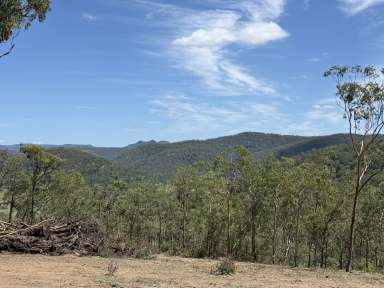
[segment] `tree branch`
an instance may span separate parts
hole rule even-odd
[[[15,47],[15,44],[12,44],[8,51],[3,54],[0,55],[0,58],[2,58],[8,55],[12,52]]]

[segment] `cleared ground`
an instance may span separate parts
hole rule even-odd
[[[292,269],[283,267],[242,263],[237,263],[237,272],[232,276],[215,276],[210,274],[211,267],[216,263],[215,261],[190,259],[160,256],[153,260],[113,259],[118,263],[119,268],[114,277],[106,276],[107,267],[110,260],[97,257],[92,258],[71,256],[54,257],[44,256],[18,255],[0,254],[0,287],[14,288],[29,287],[129,287],[197,287],[201,288],[208,287],[256,287],[260,288],[267,287],[278,287],[285,288],[289,287],[348,288],[384,288],[384,275],[363,273],[357,272],[349,274],[343,272],[323,271],[312,271],[301,269]]]

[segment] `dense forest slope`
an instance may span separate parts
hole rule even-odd
[[[81,173],[89,184],[105,184],[111,181],[115,176],[124,174],[119,167],[109,160],[91,154],[83,151],[79,149],[71,148],[53,148],[48,150],[49,152],[59,157],[63,160],[62,166],[64,170],[71,171],[75,170]]]
[[[141,146],[123,153],[117,157],[114,161],[120,167],[126,171],[131,177],[144,176],[162,180],[167,179],[174,174],[177,168],[181,166],[189,165],[199,160],[212,160],[218,153],[222,152],[225,148],[237,145],[241,145],[245,147],[259,159],[269,156],[284,157],[292,157],[302,153],[335,145],[347,143],[348,139],[346,135],[340,134],[327,136],[315,137],[286,136],[273,134],[253,133],[248,132],[232,136],[223,137],[201,141],[188,141],[159,145],[153,144]]]
[[[142,177],[160,180],[165,180],[172,176],[178,167],[192,164],[200,160],[212,160],[219,153],[231,146],[240,145],[245,147],[259,159],[269,156],[284,157],[293,157],[309,151],[349,142],[346,134],[338,134],[326,136],[308,137],[247,132],[234,135],[205,140],[195,140],[172,143],[151,141],[147,142],[140,142],[121,148],[112,148],[96,147],[89,145],[65,145],[61,146],[49,145],[43,146],[64,160],[64,169],[80,171],[89,183],[104,183],[116,175],[120,175],[128,179]],[[13,154],[18,153],[19,145],[11,145],[9,146],[0,146],[0,150],[5,150]]]

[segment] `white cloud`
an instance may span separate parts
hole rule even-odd
[[[345,133],[347,126],[345,120],[343,117],[343,109],[338,104],[336,98],[325,98],[312,105],[306,112],[304,111],[302,115],[297,115],[293,118],[290,118],[286,125],[286,129],[282,131],[285,134],[291,134],[307,136],[313,136],[328,135],[332,132],[337,133]]]
[[[231,101],[215,105],[191,99],[183,95],[169,95],[151,101],[151,112],[166,118],[171,121],[171,125],[170,129],[180,132],[208,132],[213,130],[228,131],[244,131],[245,126],[251,130],[259,130],[265,128],[272,123],[278,123],[284,120],[286,116],[279,109],[279,104],[269,104],[254,102],[240,103]]]
[[[303,0],[303,8],[305,9],[309,9],[311,5],[312,0]]]
[[[76,108],[74,109],[79,110],[89,110],[87,111],[92,110],[96,110],[96,107],[85,105],[79,105],[74,107]]]
[[[306,74],[300,74],[302,75],[292,76],[291,75],[290,79],[295,80],[305,80],[309,79],[309,76]]]
[[[98,19],[97,16],[87,13],[82,13],[81,18],[84,20],[89,22],[93,22],[97,20]]]
[[[309,58],[308,57],[307,62],[315,63],[320,62],[320,58],[314,57],[313,58]]]
[[[341,7],[344,12],[349,16],[351,16],[355,15],[375,6],[379,5],[384,3],[384,0],[339,0],[339,3],[340,1],[342,5]]]
[[[305,121],[301,123],[292,123],[288,125],[285,133],[284,134],[308,136],[315,136],[320,135],[322,134],[320,130],[318,128],[316,124],[311,121]]]
[[[343,122],[343,113],[342,109],[338,106],[336,99],[332,98],[327,98],[314,105],[311,110],[306,115],[308,119],[317,121],[326,122],[329,124],[338,124]]]
[[[221,9],[203,11],[184,8],[152,1],[134,0],[138,3],[152,9],[146,18],[150,21],[154,21],[157,15],[169,24],[176,36],[168,44],[168,54],[177,68],[182,69],[197,77],[208,87],[215,90],[218,95],[271,94],[276,92],[275,85],[268,81],[255,76],[248,71],[245,66],[235,61],[231,56],[237,47],[253,48],[286,38],[290,35],[275,22],[283,13],[286,0],[208,0],[213,4]]]
[[[168,122],[167,127],[162,133],[170,133],[174,135],[182,134],[189,138],[193,135],[227,135],[247,131],[269,132],[274,131],[275,133],[308,136],[327,135],[332,131],[336,133],[341,133],[345,132],[347,128],[345,120],[343,118],[343,112],[341,107],[339,107],[335,98],[326,98],[313,105],[306,111],[306,110],[293,116],[283,111],[287,108],[280,102],[269,101],[269,103],[248,101],[244,102],[234,101],[226,101],[214,104],[212,103],[204,102],[181,95],[169,95],[150,101],[151,111],[157,117],[165,118]]]

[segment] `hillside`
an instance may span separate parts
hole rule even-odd
[[[98,157],[86,152],[73,148],[53,148],[48,151],[64,160],[63,161],[62,167],[68,171],[74,170],[80,172],[84,177],[89,184],[96,184],[107,183],[117,175],[121,175],[122,174],[119,168],[115,164],[108,160],[104,158]]]
[[[348,137],[344,134],[338,134],[326,136],[311,137],[295,136],[247,132],[234,135],[205,140],[194,140],[171,143],[151,141],[147,142],[140,142],[121,148],[96,147],[89,145],[44,145],[49,151],[65,160],[63,165],[66,170],[76,170],[82,173],[89,183],[104,183],[116,175],[120,175],[128,179],[143,177],[158,180],[167,180],[173,175],[178,167],[192,164],[200,160],[212,160],[221,152],[230,146],[242,145],[254,154],[257,159],[261,159],[269,155],[280,157],[293,157],[303,153],[335,145],[348,143]],[[19,145],[1,146],[0,150],[4,149],[13,154],[17,153]]]
[[[60,148],[71,149],[77,149],[94,155],[100,157],[111,160],[117,157],[121,154],[125,152],[139,147],[144,145],[151,144],[166,144],[170,142],[164,141],[157,142],[153,140],[148,141],[139,141],[136,143],[123,147],[98,147],[91,145],[67,144],[60,145],[42,144],[41,146],[47,149],[56,149]],[[11,154],[17,155],[21,153],[19,151],[21,146],[18,144],[14,144],[12,145],[0,145],[0,151],[5,151]]]
[[[226,148],[237,145],[242,145],[254,154],[256,158],[260,159],[270,155],[278,157],[292,157],[311,150],[324,148],[334,145],[347,143],[348,139],[346,135],[340,134],[326,136],[312,137],[290,136],[247,132],[231,136],[222,137],[203,141],[188,141],[159,145],[153,144],[141,146],[123,153],[117,157],[114,161],[120,167],[125,170],[127,175],[131,177],[135,177],[139,176],[153,178],[161,180],[167,179],[174,174],[178,167],[188,165],[200,160],[213,160],[215,156]]]

